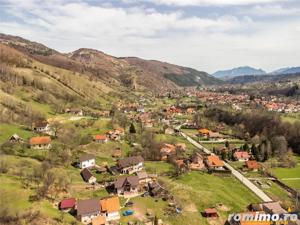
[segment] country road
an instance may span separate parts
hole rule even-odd
[[[225,165],[230,171],[231,169],[232,174],[247,187],[254,193],[262,200],[265,202],[272,202],[273,200],[260,189],[255,185],[247,178],[244,176],[239,172],[232,167],[227,163],[225,161]],[[208,154],[213,154],[211,151],[204,147],[196,141],[189,137],[189,136],[182,132],[180,132],[181,136],[182,136],[185,138],[192,144],[196,147]]]

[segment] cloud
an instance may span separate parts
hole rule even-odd
[[[197,6],[216,5],[222,6],[229,5],[242,5],[261,4],[265,3],[284,2],[288,0],[123,0],[123,2],[128,3],[134,3],[145,2],[152,3],[160,5],[166,5],[185,6]]]
[[[264,16],[292,16],[299,15],[300,13],[300,8],[290,7],[284,7],[281,5],[277,4],[273,4],[273,5],[268,4],[266,5],[257,5],[250,8],[244,10],[243,13],[246,13],[251,15]]]
[[[63,52],[68,52],[83,47],[94,48],[116,56],[136,56],[148,59],[156,59],[211,72],[216,70],[245,65],[249,65],[271,70],[283,66],[296,66],[300,57],[300,34],[299,30],[300,18],[294,17],[288,18],[281,12],[279,20],[268,19],[262,21],[255,15],[262,9],[257,6],[239,6],[239,11],[222,12],[216,10],[209,15],[200,11],[194,14],[186,11],[185,7],[164,11],[160,7],[148,6],[133,3],[124,7],[107,1],[102,4],[93,4],[80,0],[55,0],[49,1],[33,0],[27,1],[11,0],[5,2],[0,11],[0,15],[6,16],[7,19],[0,20],[0,32],[21,36],[30,40],[39,42]],[[268,4],[264,7],[272,7],[278,10],[277,4]],[[291,9],[286,7],[282,10]]]

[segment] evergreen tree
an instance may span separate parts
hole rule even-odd
[[[255,144],[252,144],[251,151],[255,159],[258,160],[259,159],[259,155],[258,150]]]
[[[136,132],[136,131],[135,127],[133,123],[131,123],[129,131],[131,134],[135,134]]]
[[[248,143],[245,143],[243,146],[243,150],[248,152],[249,151],[249,147]]]

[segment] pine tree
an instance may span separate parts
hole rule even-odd
[[[136,132],[136,131],[135,127],[133,123],[131,123],[129,131],[131,134],[135,134]]]

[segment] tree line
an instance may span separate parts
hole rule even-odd
[[[205,111],[204,115],[219,122],[222,122],[234,128],[237,137],[251,141],[254,144],[251,148],[254,153],[260,161],[265,161],[272,157],[278,157],[282,161],[286,161],[289,156],[291,151],[300,154],[300,122],[291,123],[282,121],[278,115],[259,110],[260,111],[244,112],[234,112],[221,109],[217,107],[209,108]],[[287,162],[283,164],[289,164]]]

